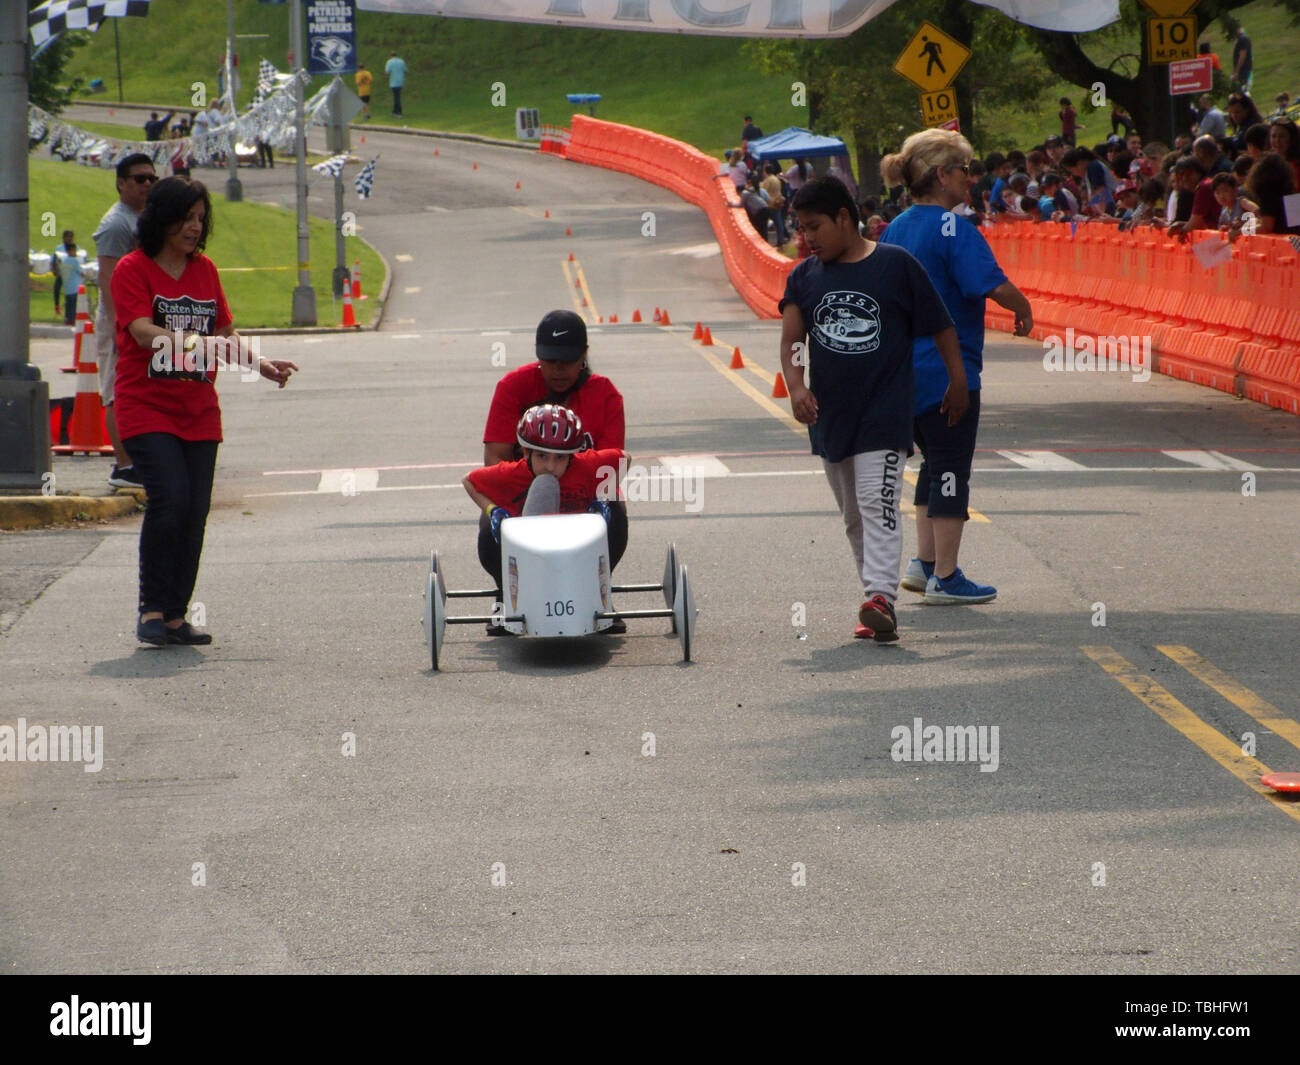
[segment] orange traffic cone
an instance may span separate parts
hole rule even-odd
[[[570,252],[568,261],[572,262],[575,261],[573,252]]]
[[[550,217],[549,213],[549,209],[544,210],[544,218],[549,219]]]
[[[703,337],[703,327],[700,321],[697,321],[692,337],[693,340],[701,340]]]
[[[710,329],[706,326],[703,331],[702,346],[712,346],[713,342]]]
[[[655,322],[660,322],[662,317],[662,313],[659,307],[655,307],[653,318]]]
[[[575,281],[575,288],[581,288],[581,278],[577,278]]]
[[[73,412],[68,428],[69,444],[55,445],[51,450],[57,454],[113,454],[114,450],[108,439],[100,397],[93,323],[88,317],[83,324],[84,335],[91,338],[88,345],[83,342],[81,349],[87,353],[87,361],[77,360],[77,386]]]
[[[517,179],[515,187],[517,190],[521,188],[520,180],[519,182]]]
[[[474,170],[478,170],[478,166],[477,162],[474,162],[472,166],[473,171]]]
[[[639,323],[643,321],[640,310],[635,308],[632,320],[633,323]]]
[[[584,296],[582,300],[582,304],[580,304],[584,307],[588,307],[588,301],[586,297]]]
[[[85,323],[89,321],[90,317],[86,308],[87,304],[85,286],[80,285],[76,296],[78,309],[75,316],[74,335],[74,355],[72,364],[61,368],[61,372],[68,373],[75,373],[79,371],[77,365],[80,360],[83,333],[85,328]]]
[[[570,237],[572,236],[572,232],[571,227],[566,227],[565,235]]]
[[[439,155],[439,149],[435,147],[434,153],[435,157]]]
[[[776,376],[772,393],[772,398],[788,398],[789,394],[782,373],[778,372]]]
[[[355,317],[354,310],[350,292],[346,286],[343,293],[343,305],[341,327],[359,327]]]
[[[667,309],[665,308],[662,313],[659,320],[661,325],[667,326],[671,324]]]
[[[358,259],[354,261],[354,266],[352,275],[351,294],[353,300],[361,300],[368,298],[362,293],[361,278],[361,261]]]
[[[612,314],[610,317],[610,324],[618,324],[618,318],[617,314]]]
[[[744,360],[738,347],[733,347],[733,356],[729,368],[734,369],[744,369]]]

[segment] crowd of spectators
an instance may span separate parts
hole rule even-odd
[[[1134,130],[1131,116],[1118,105],[1111,110],[1111,135],[1089,147],[1070,145],[1068,136],[1081,130],[1067,99],[1061,99],[1061,132],[1026,150],[996,151],[972,161],[970,194],[961,211],[982,225],[1016,221],[1112,224],[1124,230],[1148,225],[1181,235],[1198,230],[1218,229],[1231,239],[1242,233],[1300,234],[1300,224],[1289,226],[1284,198],[1300,190],[1300,132],[1292,115],[1289,94],[1278,94],[1274,111],[1265,118],[1248,94],[1234,91],[1221,109],[1211,94],[1202,95],[1189,111],[1186,129],[1171,146]],[[880,202],[870,201],[863,204],[885,222],[907,207],[906,191],[895,187]]]
[[[1182,236],[1197,230],[1218,229],[1230,240],[1244,234],[1300,234],[1300,213],[1287,214],[1285,198],[1300,191],[1300,135],[1290,94],[1279,93],[1268,116],[1263,115],[1250,95],[1240,91],[1229,93],[1221,108],[1211,94],[1202,95],[1189,109],[1185,130],[1170,144],[1143,136],[1124,107],[1113,105],[1109,114],[1111,135],[1089,147],[1071,143],[1082,128],[1067,97],[1060,100],[1062,131],[1025,150],[995,151],[970,163],[970,196],[958,211],[977,224],[991,225],[1009,222],[1064,222],[1114,225],[1125,230],[1149,225]],[[801,236],[788,207],[795,191],[815,172],[807,160],[799,159],[784,170],[776,163],[755,161],[747,146],[763,134],[746,115],[742,145],[727,153],[722,170],[734,183],[742,205],[757,232],[780,247]],[[908,193],[900,186],[860,200],[864,234],[873,240],[909,203]]]

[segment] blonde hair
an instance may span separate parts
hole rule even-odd
[[[914,196],[927,196],[935,183],[935,168],[966,165],[972,160],[973,150],[969,142],[957,131],[934,129],[928,129],[909,136],[898,153],[885,156],[880,165],[881,176],[886,187],[893,187],[903,183]]]

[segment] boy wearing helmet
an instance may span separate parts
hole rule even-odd
[[[601,513],[609,527],[611,570],[616,566],[626,547],[626,525],[620,537],[617,523],[611,523],[611,502],[614,498],[619,470],[628,457],[621,448],[591,449],[579,417],[564,406],[545,404],[527,410],[516,426],[516,438],[524,457],[475,469],[463,479],[463,486],[487,519],[479,524],[478,552],[481,563],[501,588],[500,526],[505,519],[521,516],[530,495],[545,482],[558,499],[558,513]],[[488,626],[491,636],[505,631],[501,626]]]

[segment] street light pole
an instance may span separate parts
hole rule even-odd
[[[295,148],[296,162],[296,175],[298,283],[294,290],[292,300],[292,324],[313,326],[317,323],[316,296],[310,282],[309,229],[307,211],[307,182],[304,89],[300,76],[303,66],[304,45],[301,0],[291,0],[291,41],[296,113]]]
[[[236,149],[236,125],[237,111],[234,81],[235,65],[234,0],[227,0],[228,32],[225,79],[227,92],[231,106],[229,145],[229,175],[226,185],[226,198],[229,203],[242,201],[242,185],[238,177],[238,159]]]

